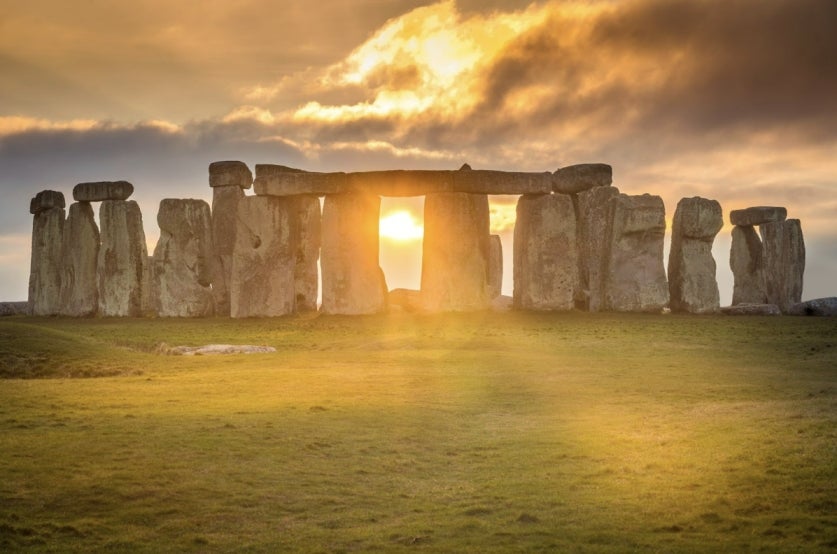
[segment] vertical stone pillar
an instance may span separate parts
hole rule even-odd
[[[317,302],[319,278],[319,268],[318,264],[321,244],[321,210],[319,197],[311,195],[297,195],[289,197],[294,202],[296,223],[298,231],[296,246],[295,275],[295,311],[300,312],[317,310]]]
[[[488,277],[488,290],[489,298],[493,299],[500,295],[502,291],[503,275],[503,255],[501,239],[499,235],[490,235],[489,240],[489,254]]]
[[[734,226],[732,232],[732,238],[730,256],[730,267],[733,274],[734,284],[732,299],[732,305],[745,304],[766,304],[766,298],[764,275],[764,263],[762,242],[756,230],[751,226]]]
[[[115,200],[106,200],[101,203],[99,215],[101,243],[97,265],[97,273],[99,297],[99,314],[103,316],[120,316],[137,317],[142,315],[143,305],[142,295],[147,286],[143,283],[146,276],[147,249],[140,208],[135,201]]]
[[[606,250],[608,242],[604,231],[607,227],[608,215],[608,202],[613,198],[619,195],[619,190],[613,186],[600,186],[577,193],[579,276],[581,292],[580,308],[585,308],[591,312],[597,312],[601,310],[604,302],[603,295],[603,269]]]
[[[34,215],[31,248],[31,262],[28,295],[29,309],[33,315],[54,315],[59,313],[60,307],[62,268],[62,251],[65,211],[65,200],[62,193],[48,190],[37,193],[30,203],[30,213]]]
[[[514,237],[514,308],[528,310],[570,310],[574,308],[576,291],[579,285],[579,269],[577,245],[575,212],[571,196],[564,194],[546,195],[522,195],[518,201]]]
[[[488,281],[490,251],[489,242],[489,208],[487,195],[462,193],[436,193],[426,195],[424,210],[424,231],[421,282],[421,295],[423,307],[426,311],[470,311],[490,308]]]
[[[760,225],[760,230],[763,239],[766,295],[768,303],[777,305],[783,313],[787,313],[794,304],[801,302],[805,262],[805,246],[799,219],[790,219],[779,222],[771,222]]]
[[[720,308],[719,292],[716,277],[716,264],[711,252],[714,238],[723,226],[723,218],[721,206],[717,201],[697,197],[680,199],[673,218],[672,239],[668,268],[668,278],[670,298],[670,307],[672,311],[698,314],[706,314],[718,312]]]
[[[98,309],[97,265],[100,246],[100,234],[95,221],[92,207],[89,202],[75,202],[70,207],[68,216],[64,225],[62,255],[61,315],[83,317],[95,315]]]
[[[634,196],[621,194],[608,201],[608,223],[605,233],[607,241],[603,279],[604,297],[604,310],[631,312],[660,312],[668,303],[669,295],[663,258],[665,227],[665,208],[661,197],[646,194]]]
[[[204,201],[192,199],[162,199],[156,219],[162,234],[154,251],[153,289],[155,296],[155,307],[158,314],[164,317],[200,317],[213,315],[213,294],[211,286],[211,268],[214,254],[212,246],[210,206]]]
[[[215,313],[219,315],[230,315],[230,280],[235,237],[237,207],[244,195],[244,190],[251,187],[253,179],[252,173],[245,163],[238,161],[212,162],[209,167],[209,183],[213,191],[213,197],[211,215],[213,247],[215,251],[212,263],[212,285],[215,304]]]
[[[321,255],[322,277],[322,312],[330,314],[371,314],[385,311],[387,307],[387,289],[385,279],[379,264],[379,236],[380,200],[379,196],[362,193],[326,195],[322,215],[322,242]]]
[[[243,198],[238,204],[236,217],[235,244],[233,252],[230,279],[231,316],[235,318],[280,316],[294,313],[295,303],[295,273],[297,230],[295,224],[295,204],[289,197],[249,196]]]

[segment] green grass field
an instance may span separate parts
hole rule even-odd
[[[601,552],[837,552],[837,319],[697,317],[596,314],[479,314],[438,316],[316,317],[252,320],[85,320],[11,317],[0,320],[0,462],[0,551],[20,551]],[[193,346],[212,343],[267,344],[279,349],[273,354],[185,357],[160,354],[160,344]]]

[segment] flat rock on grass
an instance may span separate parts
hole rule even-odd
[[[830,317],[837,316],[837,297],[827,297],[825,298],[814,299],[803,302],[797,303],[791,306],[787,313],[791,315],[823,316]]]
[[[724,307],[720,308],[720,312],[725,315],[781,315],[781,311],[777,305],[773,304],[739,304],[737,305]]]
[[[169,348],[162,348],[163,352],[174,355],[184,355],[188,356],[201,355],[240,354],[263,353],[271,353],[276,352],[276,348],[267,346],[243,345],[212,344],[208,345],[194,347],[184,346],[180,346]]]

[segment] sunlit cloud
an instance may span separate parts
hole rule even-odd
[[[0,116],[0,136],[18,134],[33,131],[53,131],[58,130],[81,131],[86,131],[94,128],[100,125],[100,122],[90,119],[76,119],[64,121],[56,121],[40,118],[35,118],[19,116]]]

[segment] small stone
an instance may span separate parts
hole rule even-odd
[[[742,315],[747,316],[751,315],[762,316],[766,315],[771,316],[781,315],[782,313],[778,306],[774,304],[744,304],[733,305],[720,308],[720,312],[725,315]]]
[[[399,308],[406,312],[415,312],[420,311],[422,307],[421,298],[421,292],[417,290],[398,288],[391,290],[388,294],[388,304],[391,312],[393,308]]]
[[[45,190],[36,194],[36,196],[30,200],[30,214],[35,215],[44,211],[55,208],[64,209],[66,205],[63,193],[57,191]]]
[[[253,182],[253,177],[252,173],[247,165],[240,161],[220,161],[209,164],[209,183],[210,187],[215,187],[234,186],[243,189],[249,189]]]
[[[591,163],[589,164],[580,164],[564,167],[557,170],[552,177],[552,190],[557,193],[568,194],[575,194],[596,187],[612,185],[612,166],[601,163]]]
[[[734,210],[730,212],[730,221],[732,225],[743,226],[755,226],[771,222],[780,222],[785,220],[787,216],[787,210],[783,207],[772,207],[761,206],[757,207],[752,207],[745,209]]]
[[[793,304],[787,312],[790,315],[818,316],[825,317],[833,317],[837,316],[837,297],[826,297],[824,298],[814,299],[803,302]]]
[[[470,165],[468,163],[464,163],[459,169],[459,171],[468,171],[472,169]]]
[[[27,315],[29,314],[29,303],[25,301],[19,301],[17,302],[0,302],[0,316]]]
[[[73,190],[73,199],[80,202],[96,202],[108,200],[126,200],[134,193],[134,187],[130,182],[124,181],[107,181],[105,182],[92,182],[80,183],[75,186]]]

